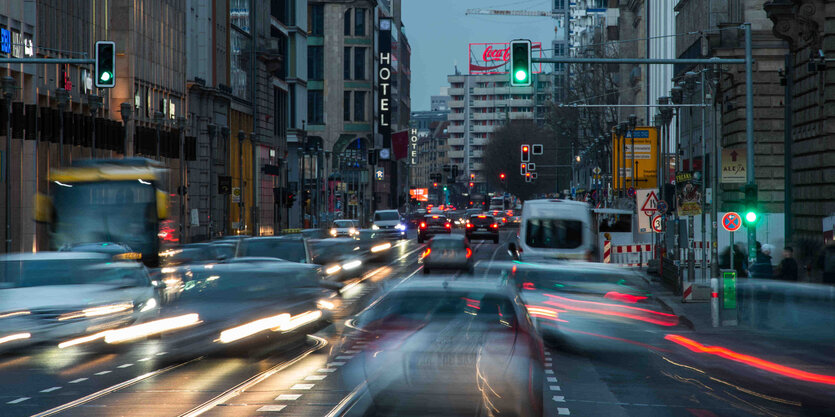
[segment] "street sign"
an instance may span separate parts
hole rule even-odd
[[[653,232],[660,233],[663,231],[662,222],[662,217],[659,215],[657,215],[652,218],[651,224]]]
[[[379,154],[380,159],[382,160],[386,160],[390,159],[391,153],[390,149],[386,148],[382,148],[384,149],[380,149]]]
[[[658,199],[655,190],[651,189],[643,189],[641,190],[633,191],[633,194],[637,194],[637,210],[639,233],[649,233],[653,232],[651,222],[657,215],[657,207]]]
[[[384,179],[384,169],[381,167],[375,169],[375,179],[379,181],[385,180]]]
[[[657,208],[658,212],[662,214],[666,214],[668,209],[668,207],[666,201],[662,200],[659,200],[657,204]]]
[[[231,196],[232,194],[232,203],[240,203],[241,201],[241,188],[239,187],[234,187],[233,186]]]
[[[634,187],[629,187],[629,190],[628,188],[627,193],[629,197],[633,197],[636,195],[636,191]]]
[[[218,176],[218,194],[224,194],[222,195],[230,194],[232,186],[231,176]]]
[[[598,166],[596,166],[592,171],[595,175],[599,175],[601,172],[601,168]]]
[[[722,218],[722,225],[725,230],[730,232],[734,232],[739,230],[741,226],[742,222],[741,218],[739,214],[735,212],[727,212]]]
[[[721,183],[746,183],[747,179],[746,164],[746,150],[742,149],[723,149],[722,154],[722,168]]]
[[[628,185],[632,182],[633,166],[635,169],[635,185],[639,188],[657,188],[658,129],[654,127],[638,127],[625,137],[619,137],[614,133],[612,137],[612,167],[613,183],[622,184],[624,180]],[[634,142],[634,154],[631,150]]]

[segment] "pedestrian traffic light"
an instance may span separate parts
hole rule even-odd
[[[521,154],[521,161],[524,162],[529,162],[530,160],[530,146],[526,144],[522,144],[520,148]]]
[[[447,186],[444,186],[443,189],[445,191],[447,191]]]
[[[743,216],[744,223],[746,227],[755,227],[758,222],[760,217],[759,213],[758,194],[758,188],[756,184],[747,184],[743,187],[744,195],[743,203],[744,207]]]
[[[95,70],[96,76],[95,83],[96,87],[103,88],[113,88],[115,85],[115,42],[111,41],[97,41],[95,45],[96,49],[95,62]]]
[[[531,40],[511,40],[510,51],[510,64],[511,86],[531,86]]]
[[[288,192],[286,193],[285,202],[285,207],[289,208],[293,206],[295,202],[296,198],[296,196],[294,192]]]

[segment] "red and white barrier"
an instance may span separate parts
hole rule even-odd
[[[603,242],[605,243],[604,244],[603,263],[611,263],[612,247],[612,243],[609,239]]]
[[[614,246],[612,251],[613,253],[611,263],[629,267],[640,267],[647,266],[647,261],[653,256],[654,250],[654,244],[637,244],[635,245],[620,245]]]

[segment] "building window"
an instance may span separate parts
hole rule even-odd
[[[324,124],[323,113],[323,91],[319,90],[308,90],[308,124]]]
[[[343,76],[345,80],[351,80],[351,47],[344,47],[343,62]]]
[[[365,112],[365,105],[366,91],[354,91],[354,121],[366,121]]]
[[[366,80],[365,69],[365,62],[366,48],[356,47],[354,50],[354,79],[359,80]]]
[[[308,46],[308,80],[323,80],[323,46]]]
[[[344,91],[343,100],[343,121],[351,121],[351,115],[350,111],[352,102],[351,101],[351,91]]]
[[[352,9],[347,9],[344,14],[344,35],[346,36],[350,36],[351,34],[351,13]]]
[[[323,35],[324,19],[324,4],[312,4],[310,6],[309,13],[308,32],[310,35],[321,36]]]
[[[354,36],[365,36],[366,32],[365,23],[365,13],[366,9],[362,8],[356,8],[355,11],[355,21]]]

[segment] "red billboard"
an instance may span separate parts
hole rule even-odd
[[[507,64],[509,60],[510,50],[510,43],[469,43],[469,75],[490,74],[504,74],[508,73]],[[541,42],[533,42],[531,48],[531,54],[535,57],[542,57],[542,47]],[[542,73],[542,63],[535,63],[531,65],[534,73]]]
[[[428,188],[414,188],[410,189],[410,194],[411,198],[416,200],[419,201],[428,201]]]

